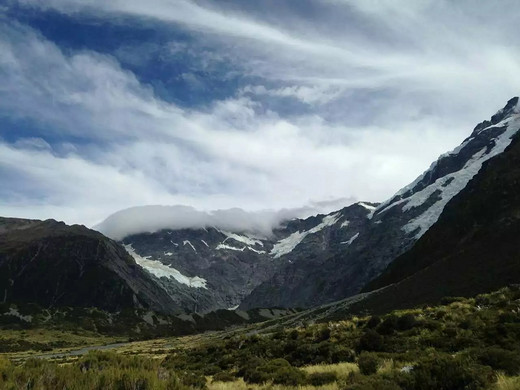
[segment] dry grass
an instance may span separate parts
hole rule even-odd
[[[262,385],[254,384],[248,384],[243,381],[243,379],[240,379],[233,382],[221,382],[207,383],[208,390],[281,390],[291,388],[291,389],[306,390],[314,390],[318,389],[327,390],[339,390],[337,383],[333,383],[331,384],[318,387],[310,386],[311,385],[293,387],[289,387],[281,385],[275,385],[268,383]]]
[[[317,365],[302,367],[305,372],[309,374],[316,373],[327,373],[331,372],[336,374],[339,379],[346,378],[352,372],[359,372],[359,367],[354,363],[343,362],[345,363],[332,364],[322,365]]]
[[[261,385],[245,383],[242,378],[241,378],[233,382],[214,382],[208,381],[208,390],[280,390],[287,389],[287,386],[275,385],[268,383]],[[339,380],[340,379],[347,378],[350,373],[355,372],[359,372],[358,366],[354,363],[339,363],[337,364],[319,365],[307,366],[302,368],[307,374],[320,373],[335,373]],[[333,383],[327,385],[316,387],[309,385],[293,387],[293,389],[304,390],[313,390],[317,389],[328,390],[338,390],[339,388],[337,383]]]
[[[509,377],[503,374],[499,374],[497,377],[497,381],[495,387],[496,390],[516,390],[520,389],[520,376],[513,377]]]

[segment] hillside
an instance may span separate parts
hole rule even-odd
[[[369,304],[385,310],[390,307],[401,307],[426,302],[433,302],[444,296],[469,296],[491,290],[512,283],[520,283],[520,196],[520,139],[517,135],[505,152],[489,160],[463,191],[449,202],[439,220],[417,243],[411,250],[394,261],[383,274],[366,287],[366,291],[393,284],[380,295],[374,295]]]
[[[33,303],[48,308],[64,306],[83,307],[95,307],[112,311],[137,307],[147,307],[162,312],[175,312],[179,310],[175,303],[126,252],[120,245],[97,232],[78,225],[68,226],[61,222],[50,220],[43,221],[0,218],[0,290],[2,303]]]

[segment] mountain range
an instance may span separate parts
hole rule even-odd
[[[520,153],[517,133],[520,128],[520,108],[516,97],[489,119],[477,125],[469,137],[456,149],[441,156],[416,180],[382,203],[359,202],[326,215],[286,220],[269,232],[251,229],[233,230],[214,225],[185,228],[174,227],[134,233],[113,240],[99,233],[81,226],[70,226],[54,221],[38,221],[0,218],[0,297],[4,303],[33,302],[45,307],[67,306],[94,307],[115,311],[128,307],[148,308],[161,313],[176,314],[187,312],[205,313],[219,309],[242,310],[265,307],[312,308],[364,293],[350,302],[366,309],[380,310],[429,302],[452,294],[469,295],[519,281],[518,240],[520,210],[518,161]],[[103,223],[96,228],[108,234]]]

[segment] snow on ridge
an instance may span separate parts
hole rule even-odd
[[[245,246],[241,248],[237,248],[223,243],[221,243],[215,248],[218,250],[223,250],[221,249],[228,250],[243,251],[247,248]]]
[[[184,240],[183,242],[183,246],[187,245],[191,246],[191,247],[196,254],[197,252],[197,251],[193,245],[189,240]]]
[[[332,226],[338,221],[340,217],[340,213],[335,213],[337,214],[328,215],[323,218],[321,223],[311,229],[302,232],[298,231],[279,241],[274,245],[270,253],[274,258],[278,258],[282,256],[291,252],[295,247],[301,243],[301,242],[307,235],[316,233],[328,226]]]
[[[422,204],[436,191],[440,191],[440,199],[436,202],[422,214],[402,227],[403,232],[410,233],[417,231],[414,239],[418,239],[437,221],[445,206],[453,197],[466,187],[469,182],[480,170],[484,162],[501,153],[510,145],[513,136],[520,128],[520,117],[513,118],[508,118],[509,125],[505,132],[501,134],[494,139],[495,145],[488,154],[486,153],[487,147],[474,154],[462,169],[437,180],[429,186],[407,198],[408,202],[402,209],[405,211]]]
[[[340,244],[344,244],[351,245],[354,241],[355,240],[358,238],[359,234],[359,232],[358,232],[347,241],[340,242]]]
[[[201,242],[209,248],[209,246],[206,241],[201,239]]]
[[[197,276],[193,277],[189,277],[172,267],[164,264],[157,260],[150,259],[150,256],[143,257],[136,253],[131,244],[124,246],[127,251],[134,259],[138,265],[153,275],[159,278],[165,277],[174,279],[178,282],[193,288],[202,288],[207,289],[207,280]]]
[[[365,208],[370,211],[372,211],[376,209],[376,206],[373,206],[368,204],[364,202],[358,202],[357,204]]]
[[[408,201],[411,198],[403,198],[391,203],[392,200],[402,195],[416,187],[416,185],[424,179],[426,175],[433,171],[436,167],[439,161],[446,157],[458,154],[474,137],[470,137],[452,150],[442,154],[433,162],[427,170],[426,170],[411,183],[402,188],[387,200],[378,205],[373,214],[380,214],[398,205]],[[478,134],[497,127],[505,126],[512,122],[511,126],[514,126],[518,119],[515,115],[512,117],[508,117],[496,124],[492,125],[480,130]],[[517,113],[516,110],[520,110],[520,102],[513,112]],[[501,135],[505,135],[508,130]],[[513,134],[517,131],[518,130],[514,130]],[[502,153],[500,151],[496,154]]]
[[[247,249],[254,252],[258,254],[264,254],[267,252],[263,250],[257,250],[251,247],[247,247],[246,249]]]
[[[230,232],[221,230],[218,231],[225,235],[226,235],[226,239],[224,239],[223,243],[225,243],[228,239],[232,239],[238,242],[244,243],[245,244],[249,246],[253,246],[258,245],[263,246],[263,242],[257,239],[251,237]]]

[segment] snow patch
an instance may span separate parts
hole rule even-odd
[[[334,225],[338,220],[341,214],[337,213],[332,215],[328,215],[323,218],[321,223],[308,231],[298,232],[293,233],[287,237],[277,242],[273,247],[270,253],[274,258],[278,258],[282,256],[291,252],[307,235],[316,233],[320,231],[326,227]]]
[[[256,245],[263,246],[263,242],[257,239],[248,236],[236,234],[231,232],[219,230],[222,234],[226,235],[226,239],[224,239],[223,243],[225,243],[228,239],[232,239],[238,242],[244,243],[245,244],[249,246],[254,246]]]
[[[258,254],[265,254],[266,252],[267,251],[261,250],[257,250],[251,247],[247,247],[247,249],[254,252]]]
[[[235,305],[235,306],[230,307],[226,310],[232,311],[236,311],[234,310],[238,309],[239,305]]]
[[[151,259],[150,256],[143,257],[136,253],[131,244],[129,245],[123,245],[127,251],[134,259],[138,265],[153,275],[159,278],[165,277],[174,279],[178,282],[194,288],[202,288],[207,289],[207,280],[197,276],[191,277],[184,275],[174,268],[164,264],[157,260]]]
[[[340,228],[342,228],[347,227],[350,223],[350,221],[349,220],[345,220],[340,226]]]
[[[239,251],[243,251],[247,248],[245,247],[241,248],[237,248],[223,243],[221,243],[215,248],[218,250],[230,250]]]
[[[201,242],[209,248],[209,246],[206,241],[205,241],[201,239]]]
[[[355,240],[358,238],[359,234],[359,232],[358,232],[347,241],[344,241],[339,244],[342,244],[351,245],[354,241]]]
[[[165,252],[164,255],[167,256],[171,256],[174,254],[171,252]]]
[[[188,245],[192,248],[195,253],[197,253],[197,251],[190,241],[188,240],[184,240],[183,242],[183,246]]]

